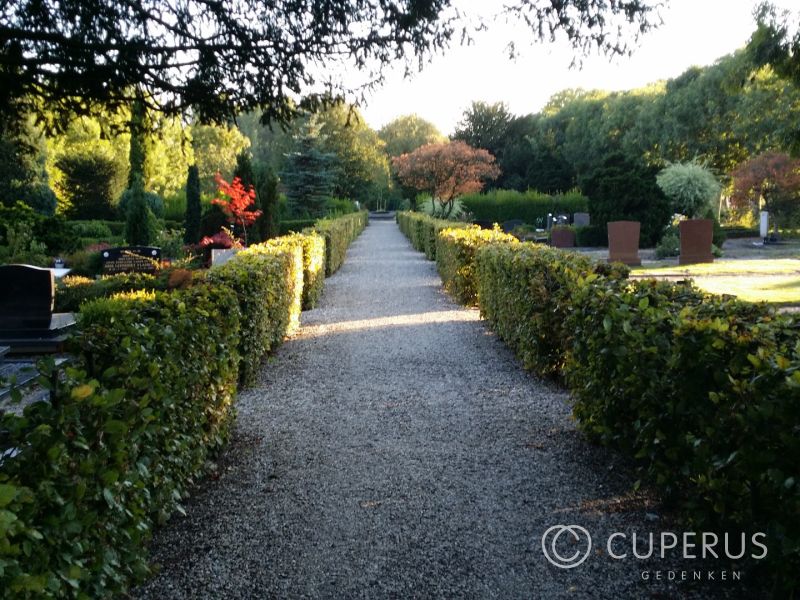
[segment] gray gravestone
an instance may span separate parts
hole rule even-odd
[[[577,212],[579,213],[574,213],[573,218],[573,225],[576,227],[585,227],[590,225],[590,217],[589,213],[581,212]]]
[[[239,249],[233,248],[228,249],[211,249],[211,262],[212,266],[220,266],[225,264],[239,252]]]
[[[161,249],[156,247],[139,246],[111,248],[101,251],[103,266],[103,274],[114,274],[131,272],[148,273],[155,273],[158,269],[161,258]]]

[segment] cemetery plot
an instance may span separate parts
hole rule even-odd
[[[132,272],[147,273],[154,273],[158,270],[161,257],[161,249],[156,247],[142,246],[129,246],[125,247],[108,248],[102,251],[103,274],[115,274]]]

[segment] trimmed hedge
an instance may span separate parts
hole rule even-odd
[[[546,377],[563,375],[575,399],[574,413],[582,430],[593,439],[616,448],[637,460],[644,478],[677,504],[690,525],[699,530],[766,532],[770,555],[755,568],[768,570],[778,591],[796,587],[800,570],[800,416],[800,325],[795,317],[777,314],[769,307],[702,293],[691,285],[649,280],[628,281],[626,268],[593,263],[583,256],[528,243],[487,245],[477,252],[478,295],[482,315],[531,370]]]
[[[542,227],[546,225],[548,214],[572,214],[576,212],[588,212],[588,198],[579,193],[574,191],[563,194],[549,195],[533,190],[522,192],[511,190],[494,190],[485,193],[465,195],[460,198],[461,204],[464,209],[470,212],[475,220],[499,223],[511,220],[521,220],[525,223]]]
[[[313,230],[325,238],[325,264],[326,276],[332,275],[340,268],[344,261],[348,247],[358,236],[368,224],[369,217],[367,211],[361,211],[330,219],[322,219],[316,222],[313,228],[304,232]]]
[[[479,298],[479,294],[475,261],[477,249],[490,244],[501,242],[505,244],[515,244],[519,241],[512,235],[503,233],[499,229],[489,230],[482,229],[477,226],[442,230],[438,235],[436,249],[436,259],[438,271],[442,279],[445,289],[455,297],[459,302],[469,305],[477,305]]]
[[[240,317],[234,292],[222,286],[200,285],[188,290],[170,293],[136,292],[84,304],[73,346],[78,366],[67,370],[67,380],[60,388],[56,403],[38,402],[26,407],[23,417],[7,413],[0,415],[3,458],[0,470],[0,586],[6,598],[109,598],[148,573],[146,542],[155,523],[164,521],[186,494],[189,485],[204,472],[208,459],[225,441],[233,414],[231,403],[236,387]]]
[[[436,245],[439,232],[445,229],[467,227],[469,224],[434,218],[424,213],[414,212],[398,212],[396,217],[400,230],[410,239],[413,248],[424,253],[428,260],[436,260]]]
[[[286,335],[298,328],[302,299],[303,273],[302,247],[295,242],[283,245],[260,244],[252,246],[238,253],[225,264],[211,269],[208,274],[209,281],[218,283],[235,291],[243,321],[246,325],[241,332],[239,346],[240,361],[239,376],[243,385],[252,384],[266,354],[280,343]]]
[[[544,377],[558,376],[563,368],[567,350],[572,340],[572,332],[566,323],[571,310],[571,292],[576,283],[583,278],[605,275],[617,279],[626,279],[629,269],[618,262],[613,265],[597,262],[581,254],[529,243],[516,244],[490,244],[478,249],[476,259],[476,284],[481,313],[498,336],[512,348],[526,368]]]
[[[298,246],[302,250],[303,273],[302,300],[302,310],[308,310],[314,308],[324,290],[325,268],[325,238],[315,232],[290,234],[269,240],[264,243],[268,246],[277,248]]]

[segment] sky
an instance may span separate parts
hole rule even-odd
[[[470,46],[455,45],[434,59],[410,79],[403,79],[402,69],[388,70],[386,84],[368,96],[362,111],[368,124],[377,129],[400,115],[414,113],[432,122],[445,134],[450,134],[472,101],[505,102],[513,114],[537,113],[552,95],[566,88],[621,90],[641,87],[661,79],[674,78],[692,65],[704,66],[744,46],[755,28],[753,12],[759,0],[668,0],[668,5],[661,10],[663,25],[641,37],[632,56],[611,59],[595,55],[584,58],[582,69],[569,69],[575,53],[566,43],[523,43],[532,37],[520,23],[496,23],[486,31],[474,36],[474,44]],[[508,39],[515,39],[520,56],[511,61],[506,50]],[[777,7],[796,8],[797,0],[772,0]],[[482,6],[498,0],[483,0]],[[463,4],[482,0],[461,0]]]

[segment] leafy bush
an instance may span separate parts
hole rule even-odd
[[[166,284],[159,282],[154,275],[143,273],[124,273],[120,274],[105,276],[95,280],[90,278],[78,275],[70,275],[58,280],[56,289],[55,302],[55,311],[60,312],[78,312],[84,302],[100,298],[106,298],[118,293],[147,290],[152,291],[166,289]]]
[[[70,222],[66,221],[63,216],[46,217],[36,212],[28,206],[18,201],[14,206],[8,206],[0,205],[0,233],[4,234],[7,226],[25,222],[31,226],[34,240],[44,244],[48,255],[55,256],[63,252],[73,251],[78,248],[79,240]]]
[[[4,457],[0,471],[0,486],[5,526],[2,533],[0,587],[11,597],[72,597],[103,598],[122,593],[130,581],[138,581],[148,572],[146,544],[155,523],[162,522],[177,508],[189,485],[206,469],[207,461],[226,439],[233,414],[231,402],[235,390],[239,317],[236,299],[231,290],[220,286],[199,286],[180,293],[139,293],[98,300],[84,306],[72,348],[78,364],[70,369],[54,403],[39,402],[27,407],[21,417],[7,412],[0,416]]]
[[[4,235],[0,237],[0,263],[10,263],[29,264],[44,267],[50,266],[50,261],[46,254],[46,246],[35,239],[31,222],[21,221],[19,223],[6,225]]]
[[[607,226],[593,225],[575,228],[576,236],[576,246],[581,247],[608,247],[608,239]]]
[[[672,212],[681,214],[691,218],[699,217],[715,204],[720,194],[721,186],[711,171],[701,165],[694,163],[675,163],[665,168],[657,174],[656,180],[659,187],[670,201]]]
[[[479,291],[475,261],[477,250],[483,246],[500,242],[515,244],[518,240],[513,236],[502,232],[498,229],[486,230],[476,226],[459,228],[444,229],[437,235],[436,256],[437,267],[445,288],[450,293],[462,304],[471,305],[477,304],[479,299]]]
[[[160,247],[162,252],[162,257],[172,259],[181,259],[185,257],[186,253],[183,240],[184,236],[184,231],[177,229],[172,229],[168,230],[163,230],[158,233],[154,241],[155,246]]]
[[[588,211],[588,199],[579,193],[573,191],[565,194],[555,195],[544,194],[534,190],[523,192],[512,190],[494,190],[483,194],[471,194],[462,196],[460,200],[463,208],[470,212],[475,220],[499,223],[511,220],[521,220],[526,223],[542,227],[546,226],[548,214],[569,214]]]
[[[186,214],[187,204],[187,193],[185,188],[174,193],[164,196],[163,201],[163,218],[174,221],[184,222]],[[197,199],[199,200],[199,187]]]
[[[270,350],[280,344],[286,334],[298,326],[301,307],[303,276],[302,250],[299,246],[279,248],[270,247],[262,244],[251,247],[240,252],[228,262],[209,271],[208,278],[210,282],[220,284],[233,290],[238,300],[242,321],[246,326],[241,332],[238,347],[240,357],[239,374],[240,381],[245,385],[253,383],[262,361]]]
[[[656,258],[660,259],[679,256],[680,252],[680,238],[678,232],[676,232],[674,228],[670,228],[662,237],[655,249],[655,254]]]
[[[316,222],[312,229],[325,238],[325,254],[326,276],[330,276],[338,270],[344,261],[348,247],[354,241],[367,225],[369,217],[367,211],[361,211],[332,219],[322,219]]]
[[[165,218],[165,204],[163,199],[157,194],[151,192],[143,191],[142,193],[147,205],[153,214],[158,218]],[[117,206],[117,213],[119,218],[126,219],[136,190],[128,187],[120,196]],[[181,213],[176,220],[181,221],[184,215]]]
[[[111,238],[113,235],[109,226],[105,221],[93,220],[87,221],[75,221],[71,223],[73,229],[76,234],[81,237],[102,238]]]
[[[355,204],[352,200],[345,198],[334,198],[329,199],[326,206],[327,214],[334,217],[356,212],[358,210]]]

